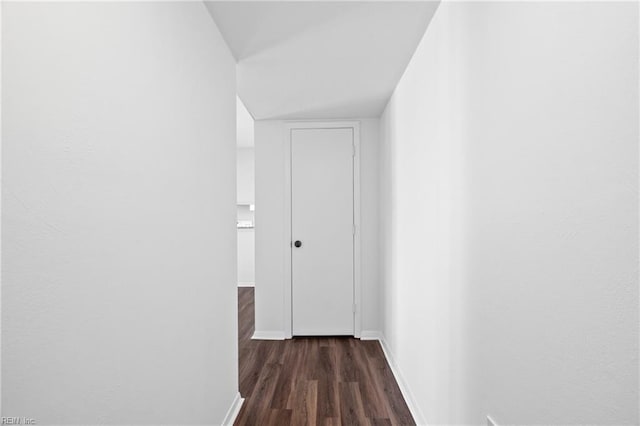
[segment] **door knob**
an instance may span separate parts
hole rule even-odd
[[[302,246],[302,242],[298,240],[296,242],[295,240],[294,246],[298,248]]]

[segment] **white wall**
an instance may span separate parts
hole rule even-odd
[[[265,336],[281,336],[284,332],[284,284],[285,280],[284,257],[289,244],[283,237],[285,159],[284,150],[284,122],[273,120],[256,120],[255,125],[256,221],[256,333]],[[361,187],[362,257],[362,332],[379,331],[379,321],[378,248],[377,244],[378,234],[377,211],[378,119],[361,119],[360,123],[361,143]]]
[[[239,228],[237,231],[237,248],[238,264],[237,275],[238,286],[253,286],[255,283],[255,230],[252,228],[247,228],[243,229]]]
[[[237,347],[235,191],[235,62],[202,3],[3,3],[3,134],[3,198],[2,415],[32,417],[40,424],[220,424],[237,392]]]
[[[418,424],[445,424],[449,422],[449,298],[448,291],[450,255],[452,196],[450,192],[448,174],[449,150],[454,148],[450,143],[451,117],[447,116],[452,103],[451,82],[454,76],[448,66],[450,54],[448,36],[450,21],[440,6],[400,83],[381,118],[380,143],[380,231],[382,307],[384,343],[392,357],[411,392],[407,399]]]
[[[485,424],[487,414],[500,424],[638,424],[638,5],[630,3],[548,2],[442,3],[381,119],[381,246],[385,341],[407,385],[418,421],[433,423]]]
[[[237,200],[238,204],[255,204],[255,174],[254,147],[248,147],[240,148],[237,149]]]
[[[255,224],[256,228],[255,237],[255,330],[260,334],[284,337],[284,249],[283,241],[284,231],[283,225],[284,207],[284,179],[283,124],[279,121],[264,121],[256,120],[255,125],[255,195],[256,201]]]

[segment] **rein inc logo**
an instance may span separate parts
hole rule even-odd
[[[0,424],[5,425],[36,425],[37,423],[35,419],[27,417],[1,417],[1,421]]]

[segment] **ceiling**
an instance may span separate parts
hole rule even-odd
[[[402,1],[346,2],[317,1],[289,2],[206,1],[206,5],[237,61],[237,86],[238,94],[254,119],[312,119],[378,117],[382,112],[438,5],[437,1],[406,2]]]

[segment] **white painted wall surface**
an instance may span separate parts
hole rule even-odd
[[[237,200],[238,204],[255,204],[255,173],[254,148],[252,147],[237,148]]]
[[[362,299],[361,303],[362,317],[362,336],[378,336],[381,327],[380,314],[379,254],[378,242],[379,238],[378,209],[378,164],[379,142],[379,119],[361,119],[360,124],[360,166],[361,216],[360,220],[361,226],[361,257]]]
[[[448,114],[451,101],[452,70],[447,66],[452,52],[448,42],[450,19],[441,4],[381,119],[380,144],[380,232],[383,339],[401,376],[412,393],[406,397],[418,424],[447,424],[449,420],[449,335],[449,277],[452,197],[449,186],[448,150],[455,148],[451,145],[451,118]]]
[[[549,2],[442,3],[381,119],[381,250],[385,340],[412,396],[410,400],[424,423],[486,424],[487,414],[500,424],[638,424],[638,24],[638,5],[633,3]]]
[[[284,335],[284,279],[285,275],[284,258],[289,242],[284,240],[284,181],[285,175],[284,158],[284,121],[272,120],[256,120],[255,125],[256,221],[256,314],[256,334],[275,337]],[[378,132],[379,123],[377,119],[361,119],[360,123],[361,145],[361,180],[362,268],[362,331],[379,331],[378,246],[377,200]]]
[[[237,229],[238,264],[237,276],[238,286],[253,286],[255,283],[255,230],[248,228],[246,229]]]
[[[235,62],[202,3],[85,3],[3,3],[3,12],[3,135],[3,197],[2,416],[30,416],[40,424],[220,424],[237,392],[237,341],[235,192]]]
[[[284,247],[282,243],[284,234],[283,220],[284,212],[284,163],[283,140],[284,134],[282,121],[255,121],[255,194],[256,200],[255,229],[255,329],[257,333],[284,338]]]

